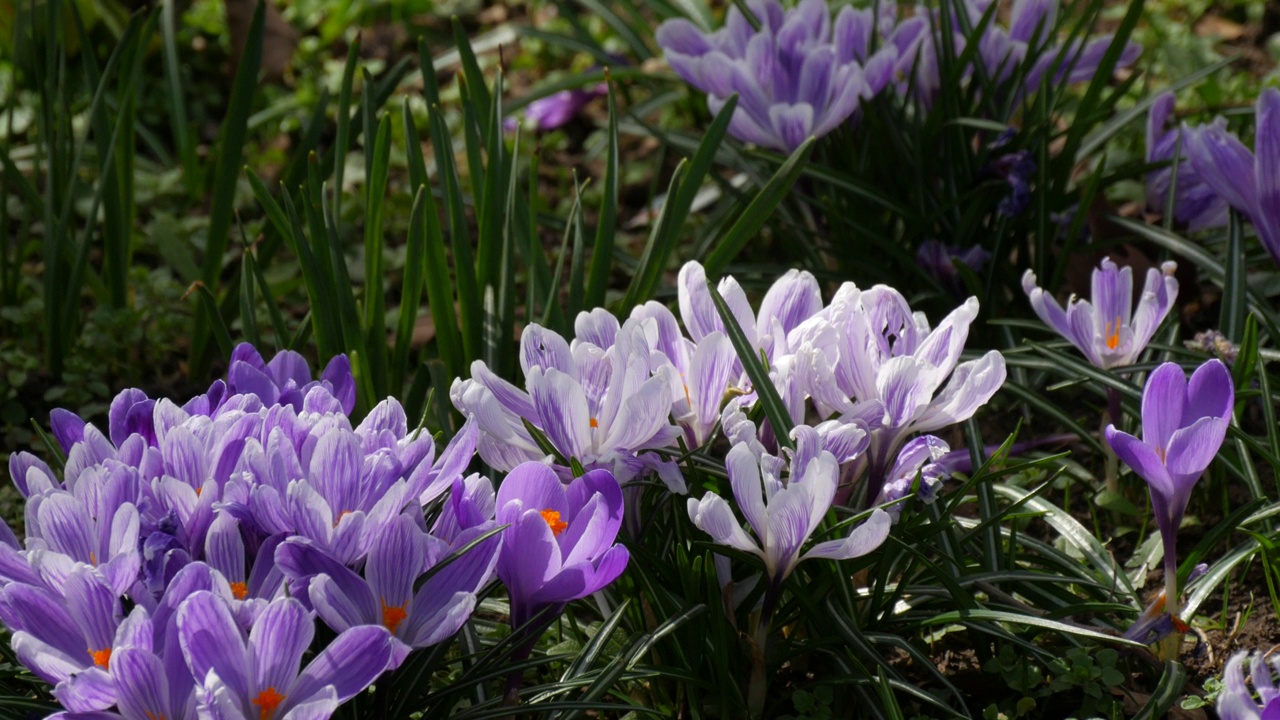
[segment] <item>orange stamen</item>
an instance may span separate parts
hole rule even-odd
[[[279,693],[271,686],[260,692],[251,702],[260,708],[259,720],[270,720],[279,706],[287,697]]]
[[[692,404],[689,388],[688,388],[687,384],[683,384],[683,388],[687,403],[691,406]]]
[[[197,497],[200,497],[202,493],[203,487],[196,487],[195,490]]]
[[[353,511],[342,511],[333,522],[333,527],[336,529],[343,518],[348,515]]]
[[[407,617],[406,607],[408,602],[398,606],[390,606],[386,604],[385,598],[381,598],[382,623],[386,629],[394,635],[398,627]]]
[[[1120,316],[1115,317],[1114,325],[1111,323],[1106,323],[1106,333],[1107,331],[1106,343],[1109,350],[1114,350],[1118,347],[1120,339],[1121,320]]]
[[[148,720],[167,720],[166,716],[162,713],[160,714],[156,714],[149,710],[145,710],[144,713],[147,719]]]
[[[554,536],[558,536],[568,527],[567,523],[561,520],[561,514],[557,511],[549,509],[545,509],[541,511],[541,515],[551,529]]]
[[[89,556],[90,564],[96,567],[98,563],[97,561],[95,552],[90,551]]]
[[[589,419],[589,426],[594,429],[599,427],[598,419],[593,417]]]
[[[113,650],[109,647],[98,651],[88,650],[93,659],[95,665],[104,669],[109,669],[109,661]]]
[[[234,582],[230,584],[230,588],[235,599],[239,600],[243,600],[247,597],[248,591],[247,584],[244,582]]]

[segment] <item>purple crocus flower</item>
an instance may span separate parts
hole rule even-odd
[[[453,636],[475,609],[477,594],[492,578],[502,540],[497,536],[486,538],[414,590],[417,579],[454,552],[458,551],[494,528],[493,521],[462,531],[451,545],[426,533],[407,515],[400,515],[382,531],[371,548],[361,576],[301,537],[290,538],[276,552],[277,563],[292,582],[294,591],[311,604],[322,620],[338,633],[360,625],[382,625],[396,638],[396,653],[391,666],[397,666],[412,649],[432,646]]]
[[[593,470],[565,485],[548,466],[530,462],[514,468],[499,487],[497,497],[497,523],[508,526],[503,532],[503,545],[496,571],[509,592],[513,627],[520,627],[546,606],[558,606],[593,593],[611,583],[625,570],[629,557],[626,547],[614,543],[623,518],[623,496],[616,480],[605,470]]]
[[[1118,268],[1111,259],[1105,257],[1092,276],[1092,302],[1072,297],[1065,311],[1049,293],[1036,285],[1036,275],[1030,269],[1023,275],[1022,284],[1034,310],[1040,319],[1078,348],[1094,366],[1105,369],[1130,365],[1136,360],[1172,307],[1177,297],[1179,285],[1174,275],[1176,264],[1171,261],[1163,263],[1159,270],[1152,268],[1148,270],[1144,288],[1136,306],[1132,304],[1132,271],[1130,267]]]
[[[253,394],[260,398],[264,405],[288,405],[299,411],[309,390],[317,386],[323,387],[341,403],[344,414],[349,415],[354,408],[356,392],[350,364],[345,355],[335,356],[328,364],[318,380],[312,380],[309,365],[301,355],[289,350],[280,350],[268,364],[251,344],[242,343],[233,350],[228,370],[228,395]]]
[[[1150,375],[1143,393],[1141,414],[1143,427],[1142,440],[1109,425],[1104,433],[1112,451],[1148,484],[1156,522],[1159,528],[1164,549],[1166,611],[1175,618],[1178,612],[1176,538],[1193,486],[1218,452],[1232,415],[1234,390],[1230,372],[1220,360],[1212,359],[1200,366],[1188,381],[1180,366],[1165,362]]]
[[[890,516],[878,508],[846,537],[818,543],[802,554],[802,548],[832,507],[838,480],[838,467],[834,455],[822,449],[822,440],[813,428],[799,426],[791,433],[797,447],[789,462],[789,479],[783,476],[787,462],[762,451],[758,444],[747,442],[734,444],[726,458],[726,467],[734,496],[756,539],[747,534],[726,501],[715,492],[708,492],[700,499],[688,499],[688,512],[695,525],[712,537],[716,543],[758,556],[763,561],[770,586],[777,587],[801,561],[812,558],[849,559],[869,553],[883,543],[891,524]]]
[[[1232,207],[1244,214],[1252,221],[1262,244],[1276,261],[1280,263],[1280,90],[1268,87],[1258,96],[1256,108],[1256,157],[1221,121],[1196,128],[1184,128],[1186,154],[1199,178]]]
[[[668,20],[658,27],[656,38],[673,70],[698,90],[707,93],[710,110],[716,114],[734,92],[740,97],[728,131],[738,139],[785,152],[796,149],[810,136],[823,137],[847,121],[862,101],[875,95],[888,83],[896,50],[891,46],[882,49],[870,58],[858,57],[858,51],[865,52],[867,34],[862,14],[843,8],[833,24],[825,0],[803,0],[793,8],[786,9],[776,0],[748,0],[747,5],[761,25],[756,31],[737,7],[730,7],[724,28],[708,34],[685,19]]]
[[[1215,709],[1220,720],[1273,720],[1280,716],[1280,693],[1273,677],[1273,669],[1280,674],[1280,658],[1272,657],[1270,668],[1263,653],[1250,653],[1242,651],[1234,654],[1228,661],[1223,672],[1222,687],[1217,696]],[[1250,676],[1257,695],[1256,701],[1246,681],[1244,667],[1245,660],[1250,661]]]
[[[92,567],[81,564],[71,570],[61,588],[62,597],[42,588],[12,582],[0,592],[0,602],[4,607],[4,620],[14,632],[11,643],[19,660],[41,678],[54,686],[54,695],[65,708],[79,712],[104,710],[115,704],[115,689],[107,671],[115,648],[137,643],[147,614],[140,607],[125,617],[118,595]]]
[[[328,718],[339,705],[365,689],[387,668],[393,653],[392,637],[381,625],[363,625],[343,631],[299,672],[300,663],[314,636],[314,622],[300,602],[286,596],[271,603],[256,620],[247,638],[235,621],[225,600],[209,592],[197,592],[183,603],[176,618],[182,651],[192,675],[197,678],[200,715],[224,720],[306,720]]]
[[[641,451],[672,446],[680,431],[668,421],[673,399],[670,366],[652,363],[653,351],[640,320],[629,320],[610,334],[613,342],[606,349],[586,340],[575,340],[572,345],[556,333],[533,323],[524,329],[521,339],[520,362],[526,377],[527,393],[497,377],[481,362],[473,363],[471,380],[456,380],[450,392],[454,405],[465,414],[475,416],[482,434],[478,446],[481,457],[494,468],[508,471],[527,461],[549,459],[524,425],[526,421],[537,427],[566,462],[577,461],[586,469],[607,468],[622,482],[648,469],[656,469],[675,492],[684,492],[679,472],[655,466],[672,465]]]
[[[608,91],[607,83],[600,83],[589,89],[563,90],[529,103],[525,110],[525,117],[535,130],[548,131],[558,128],[566,124],[579,114],[586,105],[595,99],[606,95]]]
[[[965,292],[963,280],[956,263],[963,265],[976,274],[981,272],[991,257],[991,253],[977,244],[965,248],[947,245],[936,239],[928,239],[921,243],[916,253],[916,258],[921,267],[936,279],[954,295],[961,299],[965,298]]]
[[[904,445],[888,475],[882,491],[875,501],[876,505],[887,505],[887,511],[894,522],[900,518],[904,499],[915,485],[916,478],[920,479],[918,497],[926,503],[931,503],[937,495],[937,488],[951,472],[941,461],[950,453],[949,445],[935,436],[925,435],[913,439]]]
[[[959,363],[969,329],[978,312],[978,299],[970,298],[932,330],[923,314],[913,313],[903,296],[894,289],[880,284],[864,292],[847,282],[838,292],[830,305],[797,329],[796,370],[801,388],[814,400],[821,416],[866,422],[871,430],[866,462],[870,470],[866,496],[868,504],[877,497],[900,448],[913,433],[926,433],[966,420],[992,397],[1005,380],[1005,362],[999,351],[991,351],[976,360]]]
[[[1184,129],[1170,123],[1176,98],[1172,92],[1165,92],[1158,96],[1148,114],[1146,157],[1148,164],[1171,162],[1178,156],[1179,162],[1175,172],[1172,166],[1148,173],[1146,184],[1147,209],[1163,214],[1167,209],[1169,190],[1173,186],[1175,197],[1173,203],[1174,219],[1192,232],[1226,225],[1228,217],[1228,204],[1198,174],[1189,158],[1189,147]],[[1225,127],[1225,120],[1220,118],[1214,124]]]

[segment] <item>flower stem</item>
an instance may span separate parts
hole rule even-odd
[[[771,623],[771,618],[781,594],[781,582],[771,582],[765,591],[760,615],[757,622],[748,681],[748,713],[750,718],[757,720],[763,717],[765,704],[767,697],[767,679],[764,656]]]
[[[1103,419],[1100,435],[1105,441],[1105,430],[1108,423],[1121,428],[1122,416],[1122,411],[1120,395],[1116,388],[1107,388],[1108,406],[1107,412]],[[1108,444],[1104,442],[1105,458],[1105,488],[1112,493],[1119,493],[1118,475],[1119,471],[1117,457]]]

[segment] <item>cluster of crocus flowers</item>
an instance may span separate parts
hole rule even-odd
[[[1200,365],[1188,380],[1181,367],[1173,363],[1163,363],[1149,377],[1141,399],[1142,439],[1109,425],[1105,432],[1106,440],[1117,456],[1146,481],[1164,550],[1165,610],[1172,618],[1177,618],[1179,606],[1176,547],[1177,534],[1194,485],[1216,455],[1224,439],[1234,403],[1234,388],[1230,373],[1221,361],[1214,359]]]
[[[602,311],[581,314],[575,324],[576,337],[569,341],[541,326],[529,325],[521,339],[521,363],[527,381],[524,391],[496,377],[483,363],[476,362],[470,379],[456,381],[450,394],[457,409],[478,419],[480,455],[493,467],[507,471],[528,460],[549,464],[564,480],[577,469],[609,469],[621,483],[654,471],[676,493],[686,492],[684,476],[670,457],[684,445],[689,451],[707,446],[718,426],[731,437],[721,413],[731,399],[742,409],[755,404],[757,395],[728,338],[702,265],[690,261],[678,274],[678,302],[684,333],[672,312],[654,301],[636,308],[623,324]],[[989,400],[1005,380],[1005,361],[997,351],[960,363],[968,331],[978,312],[978,301],[972,297],[934,328],[894,289],[882,285],[863,291],[847,282],[825,307],[815,277],[792,270],[774,282],[755,311],[739,283],[729,276],[716,285],[749,346],[767,362],[769,376],[795,423],[803,424],[811,406],[822,421],[812,428],[837,463],[844,501],[852,484],[869,468],[864,507],[876,501],[901,448],[910,438],[964,421]],[[773,429],[762,426],[759,439],[769,451],[777,449]]]
[[[868,57],[866,52],[871,14],[844,7],[833,21],[826,0],[802,0],[794,7],[786,10],[778,0],[747,0],[746,7],[755,17],[749,20],[737,6],[730,7],[723,29],[707,33],[683,18],[664,22],[655,35],[672,68],[692,86],[707,94],[711,112],[718,112],[733,93],[740,97],[728,131],[738,139],[776,150],[792,151],[810,137],[826,135],[847,121],[859,107],[860,102],[877,94],[890,81],[897,52],[889,45]]]
[[[1148,270],[1141,295],[1134,306],[1132,269],[1128,266],[1120,268],[1107,257],[1092,274],[1092,301],[1072,297],[1064,310],[1049,292],[1038,286],[1035,273],[1028,269],[1021,280],[1033,309],[1041,320],[1073,344],[1094,366],[1104,369],[1127,366],[1134,363],[1171,309],[1178,295],[1178,282],[1174,274],[1177,265],[1170,260]]]
[[[182,406],[132,390],[120,393],[110,406],[108,434],[67,411],[54,412],[53,433],[67,459],[60,474],[29,452],[11,455],[8,470],[26,501],[25,546],[6,528],[0,535],[0,619],[11,631],[16,656],[51,687],[69,717],[324,719],[413,652],[448,640],[468,620],[506,553],[527,572],[561,578],[555,590],[513,585],[513,606],[569,601],[612,581],[627,566],[625,549],[608,549],[623,509],[617,481],[604,470],[581,480],[593,491],[570,490],[562,503],[529,498],[518,477],[497,496],[509,507],[525,501],[538,507],[543,528],[563,537],[555,568],[535,563],[519,543],[507,543],[497,523],[494,487],[486,477],[466,475],[480,434],[475,421],[467,422],[439,454],[432,436],[409,429],[404,411],[394,399],[385,400],[353,427],[354,383],[345,357],[336,358],[315,381],[303,357],[284,351],[267,363],[246,344],[234,350],[227,378]],[[329,626],[317,644],[315,621]],[[596,572],[584,586],[584,567]]]

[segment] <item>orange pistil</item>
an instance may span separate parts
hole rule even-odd
[[[1118,315],[1115,319],[1114,324],[1109,322],[1105,324],[1106,336],[1106,343],[1109,350],[1114,350],[1118,347],[1120,340],[1121,319]]]
[[[147,719],[148,720],[167,720],[167,717],[163,713],[157,714],[149,710],[145,710],[144,713]]]
[[[1155,451],[1162,464],[1167,464],[1166,457],[1167,450],[1163,447],[1156,447]]]
[[[589,426],[594,429],[599,427],[598,419],[593,417],[589,419]]]
[[[562,521],[560,512],[550,509],[545,509],[541,511],[541,515],[552,531],[554,536],[560,535],[568,526],[567,522]]]
[[[109,669],[109,663],[112,652],[112,649],[108,647],[98,651],[88,650],[93,659],[95,665],[104,669]]]
[[[287,697],[279,693],[271,686],[260,692],[251,702],[260,708],[259,716],[261,720],[271,720],[276,710],[279,706]]]
[[[203,488],[202,486],[200,487],[196,487],[195,490],[197,497],[200,497],[202,493]]]
[[[692,403],[690,393],[687,383],[686,382],[683,386],[684,393],[686,398],[686,402],[692,407]]]
[[[353,512],[348,510],[346,511],[342,511],[333,522],[333,527],[336,529],[343,518]]]
[[[247,584],[244,582],[234,582],[230,584],[230,588],[235,599],[239,600],[243,600],[247,597],[248,591]]]
[[[384,597],[380,599],[382,618],[382,623],[386,629],[394,635],[398,627],[407,617],[406,607],[408,602],[398,606],[390,606],[386,604]]]
[[[89,560],[91,565],[95,567],[97,566],[98,562],[96,557],[96,553],[90,550],[89,556]]]

